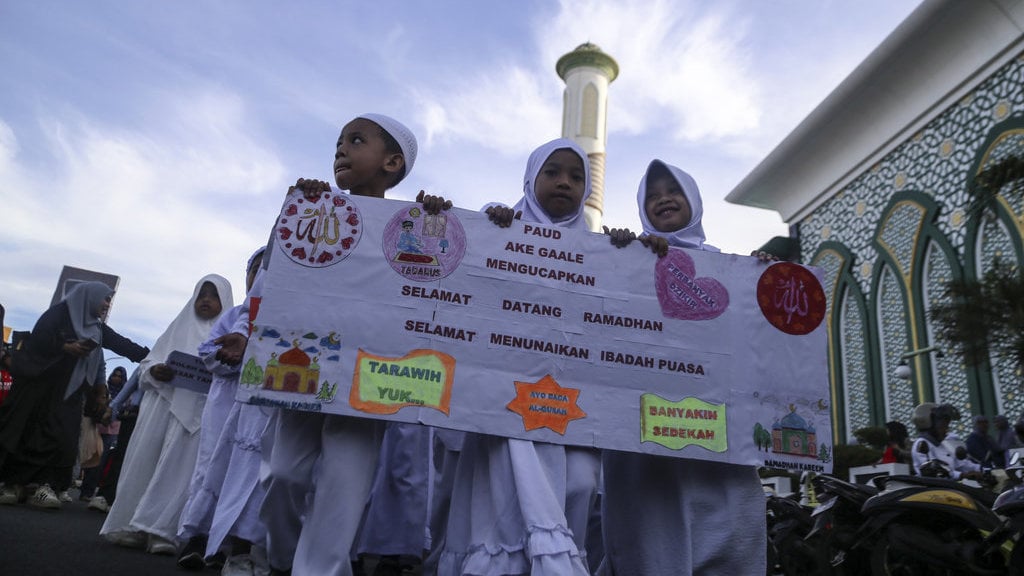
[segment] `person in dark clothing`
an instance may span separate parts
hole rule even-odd
[[[15,504],[24,499],[24,487],[32,483],[39,486],[28,500],[31,505],[47,508],[58,508],[62,505],[53,490],[69,479],[77,457],[84,401],[87,394],[95,394],[97,389],[105,390],[102,379],[104,348],[136,362],[141,361],[149,350],[120,335],[103,322],[113,291],[101,282],[83,282],[72,289],[63,300],[45,311],[35,325],[28,340],[18,352],[12,366],[10,355],[3,362],[13,371],[14,381],[9,395],[0,411],[0,504]]]
[[[993,458],[998,451],[995,441],[989,434],[989,421],[987,417],[983,415],[976,415],[973,420],[974,422],[974,430],[970,433],[966,439],[966,445],[969,455],[977,462],[983,466],[988,467],[993,467]]]
[[[142,393],[139,389],[139,371],[135,370],[125,385],[116,396],[111,405],[112,412],[120,423],[118,436],[114,448],[101,464],[101,474],[96,495],[91,498],[87,508],[106,513],[115,499],[117,487],[126,452],[137,422]]]

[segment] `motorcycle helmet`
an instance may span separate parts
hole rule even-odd
[[[931,428],[931,416],[932,410],[938,406],[936,403],[926,402],[915,407],[912,417],[912,422],[919,431],[924,431]]]
[[[916,407],[913,414],[912,421],[915,426],[919,431],[923,431],[931,429],[935,423],[941,420],[948,422],[955,420],[959,420],[961,416],[959,411],[955,406],[948,404],[939,404],[928,402],[920,404]]]

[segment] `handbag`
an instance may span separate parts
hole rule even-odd
[[[33,362],[27,347],[31,332],[25,331],[12,331],[11,336],[11,343],[6,352],[9,364],[9,371],[13,377],[26,377],[30,378],[38,376],[42,371],[37,369],[39,363]]]
[[[79,466],[82,468],[90,468],[99,465],[104,448],[102,437],[96,425],[90,417],[82,417],[81,432],[79,447]]]
[[[36,356],[31,353],[29,343],[31,335],[31,331],[12,331],[11,336],[12,342],[7,351],[9,362],[9,371],[14,378],[37,378],[60,358],[53,359],[48,362],[41,362]]]

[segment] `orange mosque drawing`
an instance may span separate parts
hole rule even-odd
[[[266,366],[263,388],[268,390],[309,394],[315,394],[319,388],[320,367],[316,357],[312,358],[298,347],[298,341],[293,341],[293,347],[279,356],[273,353]]]

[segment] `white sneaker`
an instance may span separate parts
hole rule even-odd
[[[13,505],[18,503],[23,500],[24,494],[24,488],[19,485],[4,485],[0,490],[0,505]]]
[[[52,489],[48,484],[43,484],[38,487],[29,500],[29,504],[36,507],[51,509],[58,509],[62,506],[61,501]]]
[[[241,554],[239,555],[233,555],[228,557],[221,571],[222,576],[254,576],[254,564],[249,554]]]
[[[149,534],[146,550],[148,553],[156,555],[177,555],[178,551],[175,543],[154,534]]]
[[[109,511],[110,507],[106,500],[103,496],[95,496],[90,499],[87,508],[90,509],[105,513]]]
[[[58,499],[63,503],[68,503],[73,501],[72,497],[70,496],[69,491],[65,490],[66,491],[61,491],[58,495]]]
[[[146,541],[145,535],[140,532],[116,532],[103,535],[110,542],[117,545],[130,548],[141,548],[145,547]]]

